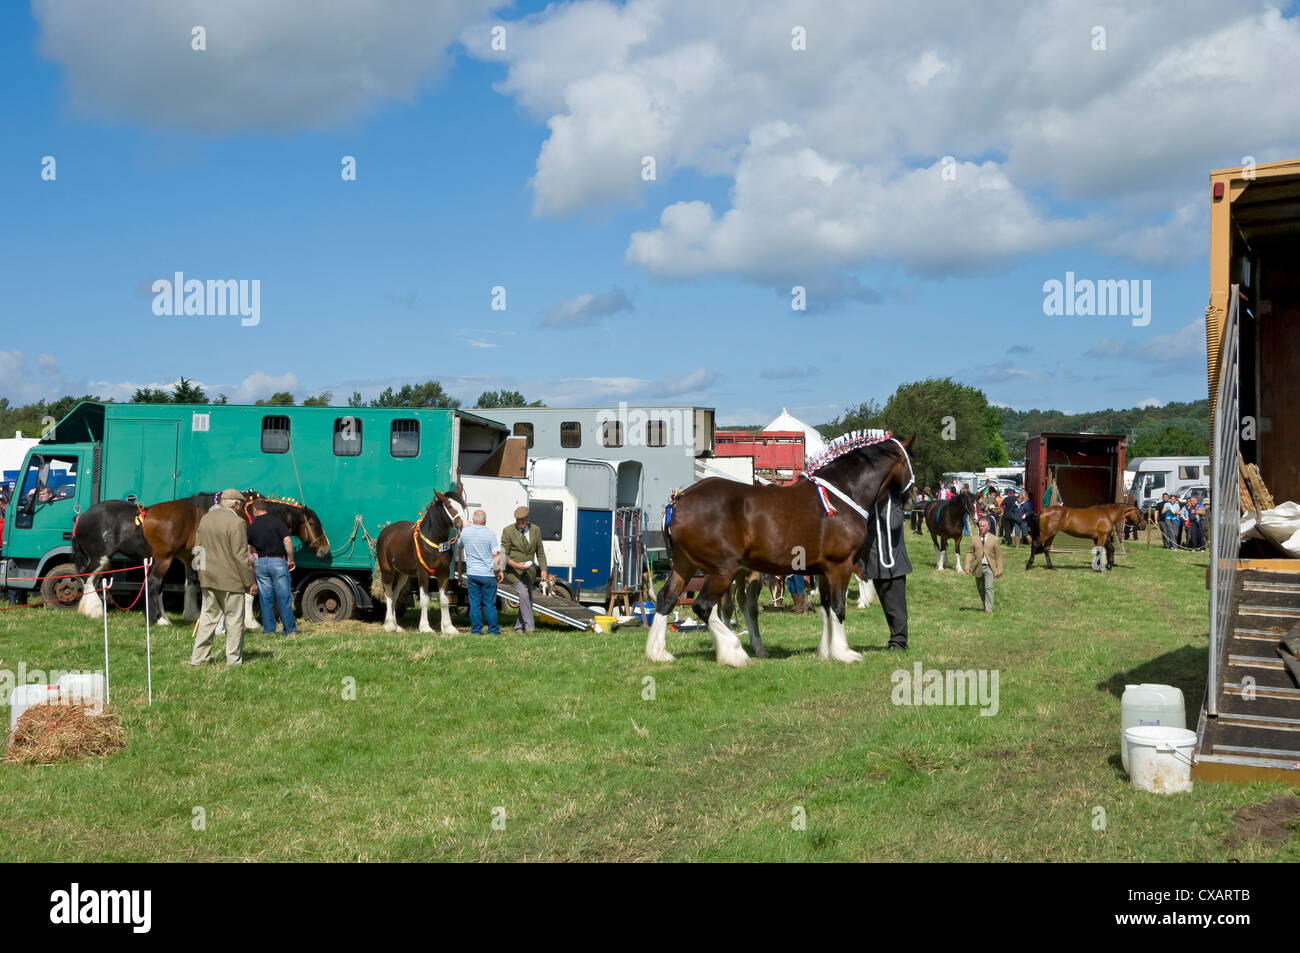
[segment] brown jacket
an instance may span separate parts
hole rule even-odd
[[[526,537],[512,522],[503,529],[501,536],[501,555],[506,582],[513,583],[520,580],[523,575],[529,577],[534,585],[539,578],[534,569],[547,574],[547,564],[539,527],[535,524],[529,524]],[[531,560],[534,565],[529,570],[521,572],[509,565],[510,561],[522,562]]]
[[[249,560],[246,522],[228,508],[221,506],[202,516],[197,530],[194,565],[203,588],[231,592],[245,592],[252,586],[255,576]]]
[[[970,543],[965,560],[965,567],[967,572],[977,572],[982,563],[986,555],[990,566],[996,577],[1003,573],[1002,557],[999,540],[995,533],[990,532],[982,539],[976,531],[970,538]]]

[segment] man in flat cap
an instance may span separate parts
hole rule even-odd
[[[220,494],[219,504],[201,518],[197,531],[193,562],[203,591],[203,603],[196,631],[190,666],[197,666],[211,660],[211,647],[218,622],[224,617],[226,632],[226,661],[228,665],[241,665],[244,628],[244,593],[257,593],[253,566],[250,561],[246,522],[236,512],[244,502],[243,493],[228,488]]]
[[[547,577],[547,565],[539,527],[529,522],[529,512],[526,506],[521,506],[514,512],[515,522],[504,529],[501,536],[501,555],[506,564],[505,579],[513,588],[519,599],[519,607],[514,632],[535,632],[531,601],[532,588],[536,581]]]

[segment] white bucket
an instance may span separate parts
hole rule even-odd
[[[1129,750],[1124,738],[1125,731],[1130,727],[1145,726],[1156,726],[1186,728],[1185,706],[1182,691],[1170,685],[1145,683],[1138,685],[1126,685],[1121,707],[1121,757],[1124,770],[1129,772]]]
[[[1150,792],[1167,794],[1191,792],[1193,783],[1191,777],[1192,757],[1196,742],[1196,733],[1187,729],[1148,725],[1128,728],[1125,732],[1125,740],[1130,753],[1129,764],[1130,780],[1134,786]]]

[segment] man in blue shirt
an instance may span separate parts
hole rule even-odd
[[[503,578],[500,550],[500,544],[495,533],[486,528],[486,512],[480,509],[473,513],[471,526],[464,528],[459,541],[464,553],[468,583],[470,626],[471,633],[480,634],[485,619],[491,635],[500,635],[497,612],[497,585]]]

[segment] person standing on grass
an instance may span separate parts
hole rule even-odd
[[[1022,489],[1018,495],[1018,502],[1014,510],[1016,526],[1016,533],[1019,538],[1019,545],[1025,545],[1029,536],[1029,525],[1033,512],[1033,506],[1027,490]]]
[[[1180,520],[1180,509],[1175,499],[1167,495],[1162,517],[1162,523],[1165,527],[1170,549],[1179,550]]]
[[[285,638],[297,633],[296,622],[293,612],[293,600],[290,574],[296,567],[293,544],[289,528],[279,517],[271,514],[265,502],[259,499],[249,504],[248,510],[254,517],[247,530],[249,555],[253,560],[258,591],[263,634],[274,635],[276,631],[276,611],[278,610]]]
[[[1002,540],[1009,547],[1012,543],[1012,536],[1015,525],[1015,518],[1014,513],[1016,505],[1016,495],[1012,489],[1007,488],[999,504],[1002,517]]]
[[[243,494],[233,488],[221,492],[219,503],[201,518],[197,531],[193,562],[203,591],[203,605],[197,625],[190,666],[197,666],[211,661],[211,648],[218,621],[224,619],[226,630],[226,660],[228,665],[242,665],[244,622],[244,592],[256,595],[257,589],[253,567],[250,560],[246,523],[234,510],[245,501]]]
[[[543,579],[547,574],[547,565],[539,527],[529,523],[529,512],[527,506],[519,506],[515,512],[515,522],[504,529],[501,535],[501,553],[506,565],[505,578],[512,586],[518,598],[518,613],[514,631],[531,633],[535,631],[531,600],[532,588],[538,578],[534,567]]]
[[[986,613],[992,614],[994,602],[994,579],[1002,576],[1003,567],[1000,546],[996,533],[991,532],[991,522],[987,516],[981,516],[979,520],[979,533],[973,537],[966,553],[965,562],[966,571],[975,577],[979,595]]]
[[[461,532],[459,541],[464,553],[468,586],[470,629],[472,634],[481,634],[485,620],[490,635],[500,635],[497,611],[497,588],[503,577],[501,547],[496,535],[486,527],[486,512],[479,508],[472,514],[472,524]]]
[[[908,649],[908,617],[906,593],[907,576],[912,570],[905,543],[902,493],[891,491],[886,501],[873,505],[868,523],[868,530],[860,565],[860,576],[875,587],[889,630],[888,651],[900,651]]]

